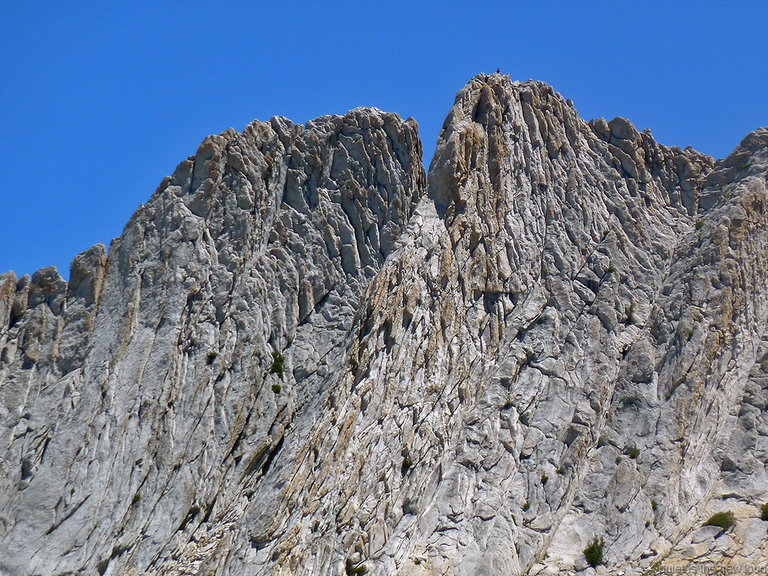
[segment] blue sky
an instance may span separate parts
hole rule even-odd
[[[71,259],[82,250],[120,235],[129,217],[179,161],[193,153],[204,136],[280,114],[300,123],[319,115],[343,113],[356,106],[374,106],[418,119],[428,165],[440,128],[457,91],[475,74],[500,69],[516,80],[541,79],[572,100],[583,118],[625,116],[665,145],[691,146],[719,158],[728,154],[749,131],[768,122],[768,2],[505,2],[467,3],[433,2],[132,2],[128,8],[105,2],[29,2],[0,2],[0,174],[0,269],[26,273],[54,264],[67,279]]]

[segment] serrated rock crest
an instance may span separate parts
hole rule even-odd
[[[341,117],[323,117],[299,127],[280,117],[208,138],[160,187],[109,248],[95,247],[74,259],[68,284],[52,268],[18,279],[11,273],[0,276],[0,464],[0,566],[12,574],[422,574],[551,574],[591,570],[583,552],[589,543],[602,538],[604,563],[596,572],[640,574],[653,566],[682,567],[705,562],[736,566],[765,563],[768,544],[759,508],[767,500],[768,406],[766,173],[768,169],[768,129],[750,133],[729,158],[716,162],[692,149],[666,148],[622,118],[584,122],[569,102],[541,82],[518,83],[497,74],[476,76],[459,92],[444,124],[426,180],[415,122],[373,109],[357,109]],[[705,522],[714,512],[732,510],[736,524],[720,539]]]

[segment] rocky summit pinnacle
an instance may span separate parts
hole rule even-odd
[[[280,117],[208,137],[161,185],[108,248],[97,245],[73,259],[68,283],[52,267],[18,278],[11,272],[0,275],[0,575],[347,575],[646,574],[662,569],[758,567],[768,560],[768,128],[753,131],[726,160],[661,145],[624,119],[586,121],[550,86],[497,74],[476,76],[459,92],[444,125],[426,178],[415,121],[366,107],[298,126]]]

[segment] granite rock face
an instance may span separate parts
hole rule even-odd
[[[209,137],[158,189],[109,248],[96,246],[74,258],[68,284],[51,268],[29,276],[0,275],[0,574],[215,574],[444,575],[598,573],[643,574],[659,567],[750,566],[768,561],[768,526],[759,509],[768,499],[768,128],[750,133],[730,157],[717,162],[691,149],[666,148],[622,118],[583,122],[570,103],[542,82],[517,83],[497,74],[473,78],[459,93],[446,120],[426,179],[415,121],[367,108],[297,126],[282,118]],[[583,549],[602,541],[603,564],[590,566]],[[705,525],[716,512],[732,512],[731,527]]]

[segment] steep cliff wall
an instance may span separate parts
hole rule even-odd
[[[2,276],[1,386],[3,465],[0,489],[1,562],[12,574],[113,573],[164,566],[174,558],[191,566],[214,551],[205,549],[228,537],[246,508],[270,505],[254,496],[254,490],[270,481],[264,476],[303,418],[310,420],[343,362],[347,335],[360,295],[388,254],[426,187],[415,123],[374,110],[355,110],[343,117],[321,118],[303,127],[278,118],[205,139],[194,157],[182,162],[112,244],[106,261],[103,247],[96,247],[74,259],[69,287],[51,268],[17,280],[10,274]],[[206,533],[203,545],[191,536],[199,530]],[[277,499],[278,489],[263,488],[269,498]]]
[[[768,129],[755,130],[726,161],[660,145],[625,120],[583,122],[569,103],[542,82],[515,83],[500,74],[475,77],[458,95],[444,125],[426,183],[415,122],[368,108],[295,126],[283,118],[210,137],[161,186],[108,249],[97,246],[74,259],[68,285],[50,268],[29,277],[0,276],[0,549],[0,566],[12,574],[441,574],[553,574],[563,571],[642,573],[654,566],[683,566],[695,562],[741,565],[768,561],[768,537],[759,506],[768,501],[768,236],[766,188]],[[582,551],[592,541],[602,541],[604,565],[590,566]],[[733,527],[703,526],[711,514],[732,511]]]

